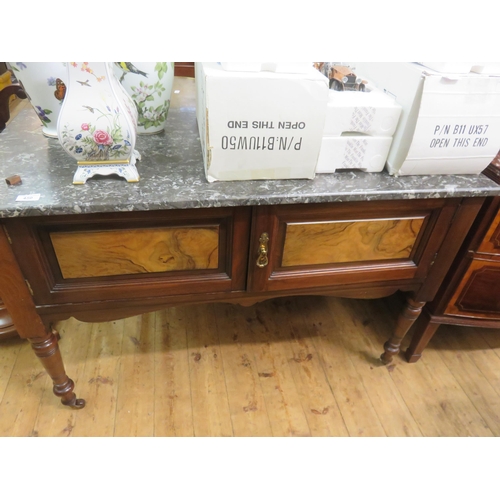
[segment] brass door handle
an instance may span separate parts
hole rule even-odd
[[[256,264],[258,267],[263,268],[267,266],[269,261],[268,258],[268,244],[269,238],[268,234],[264,232],[260,237],[259,241],[259,245],[258,256]]]

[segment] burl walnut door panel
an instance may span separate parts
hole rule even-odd
[[[187,227],[110,230],[73,232],[60,231],[49,234],[63,279],[157,273],[179,271],[218,269],[220,229],[219,225],[204,227]]]
[[[298,222],[285,223],[286,230],[281,264],[283,268],[299,266],[402,259],[409,259],[425,219],[422,215],[414,218],[352,220],[348,221]]]
[[[254,212],[250,254],[249,287],[253,291],[272,290],[302,289],[375,282],[422,282],[442,242],[456,207],[456,202],[440,200],[407,200],[395,202],[388,201],[374,202],[258,207]],[[267,263],[263,266],[260,251],[266,253]],[[267,235],[268,241],[262,246],[262,235]]]
[[[227,208],[102,214],[75,216],[24,218],[10,222],[8,230],[24,274],[33,291],[37,305],[60,304],[78,300],[93,301],[116,299],[143,298],[244,290],[246,283],[246,270],[251,208]]]

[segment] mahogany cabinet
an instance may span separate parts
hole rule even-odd
[[[228,302],[248,305],[274,297],[311,294],[361,298],[385,297],[397,291],[405,292],[407,302],[398,315],[394,331],[388,331],[382,359],[387,363],[398,353],[401,341],[428,301],[433,301],[483,203],[500,192],[500,187],[485,177],[445,176],[399,179],[385,173],[373,174],[346,172],[307,180],[206,183],[196,120],[194,79],[186,78],[175,81],[180,92],[173,95],[166,133],[139,137],[137,148],[145,153],[141,166],[141,184],[103,180],[77,190],[71,184],[73,171],[63,150],[39,134],[39,120],[31,110],[19,114],[2,136],[0,169],[3,179],[16,172],[24,181],[17,188],[0,185],[0,296],[21,338],[29,339],[35,353],[54,382],[54,392],[65,405],[79,408],[85,404],[75,396],[74,384],[65,372],[56,335],[49,326],[56,321],[73,317],[83,321],[108,321],[189,303]],[[40,200],[19,204],[17,195],[40,192]]]
[[[383,297],[400,290],[408,293],[408,303],[386,345],[383,360],[389,363],[398,351],[402,339],[425,303],[433,298],[452,260],[485,198],[449,198],[445,199],[421,199],[171,210],[6,218],[1,221],[0,263],[8,272],[0,277],[0,291],[10,290],[5,300],[21,336],[30,340],[36,353],[55,382],[54,390],[64,404],[79,407],[85,402],[77,400],[58,354],[57,339],[50,326],[55,321],[73,316],[83,321],[104,321],[122,318],[182,303],[225,302],[248,304],[278,296],[306,294],[320,294],[365,298]]]
[[[415,325],[412,341],[406,352],[406,359],[411,362],[417,361],[430,340],[437,330],[440,324],[451,324],[467,326],[480,326],[492,328],[500,328],[500,196],[486,201],[461,248],[434,300],[427,304]],[[490,177],[500,183],[500,168],[492,164],[485,173]]]
[[[10,291],[3,297],[21,336],[30,340],[37,355],[54,381],[54,391],[67,406],[82,407],[85,401],[75,398],[73,382],[67,377],[57,346],[57,338],[50,326],[52,322],[72,316],[84,321],[107,321],[156,310],[175,304],[222,301],[249,304],[277,296],[305,294],[325,294],[349,297],[372,298],[386,296],[400,290],[408,293],[408,305],[401,314],[394,332],[386,344],[383,359],[388,363],[398,351],[401,341],[427,300],[432,300],[485,198],[449,198],[445,199],[421,199],[173,210],[8,218],[1,221],[4,231],[0,231],[0,264],[7,272],[0,275],[0,291]]]

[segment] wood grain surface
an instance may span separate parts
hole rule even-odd
[[[218,251],[219,232],[217,226],[205,227],[154,228],[80,232],[52,232],[50,236],[64,278],[79,278],[189,270],[218,269]]]
[[[409,219],[385,219],[331,222],[311,223],[293,223],[287,224],[282,263],[283,267],[303,265],[310,265],[377,260],[386,260],[408,258],[410,255],[423,222],[425,218],[413,218]]]

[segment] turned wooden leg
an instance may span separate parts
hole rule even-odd
[[[440,323],[432,322],[432,318],[428,312],[425,310],[419,317],[415,324],[415,331],[410,344],[405,353],[405,357],[410,364],[419,360],[423,351],[434,334],[440,325]]]
[[[392,336],[384,345],[384,353],[381,355],[381,359],[384,364],[388,364],[393,361],[393,356],[399,353],[402,340],[414,322],[420,314],[425,303],[426,302],[417,302],[410,298],[408,298],[405,308],[401,313],[398,318],[395,331]]]
[[[36,355],[40,360],[46,371],[53,380],[53,391],[55,395],[61,398],[62,404],[68,406],[79,409],[85,406],[85,399],[77,399],[74,391],[74,383],[67,375],[65,371],[61,355],[59,349],[56,335],[52,331],[42,338],[30,338],[28,339]]]
[[[73,391],[74,383],[66,374],[59,349],[56,333],[47,327],[37,313],[31,293],[25,281],[15,257],[6,233],[0,224],[0,294],[9,312],[13,322],[20,337],[29,340],[36,355],[53,381],[55,395],[61,398],[62,404],[76,408],[83,408],[85,404],[84,399],[77,399]]]

